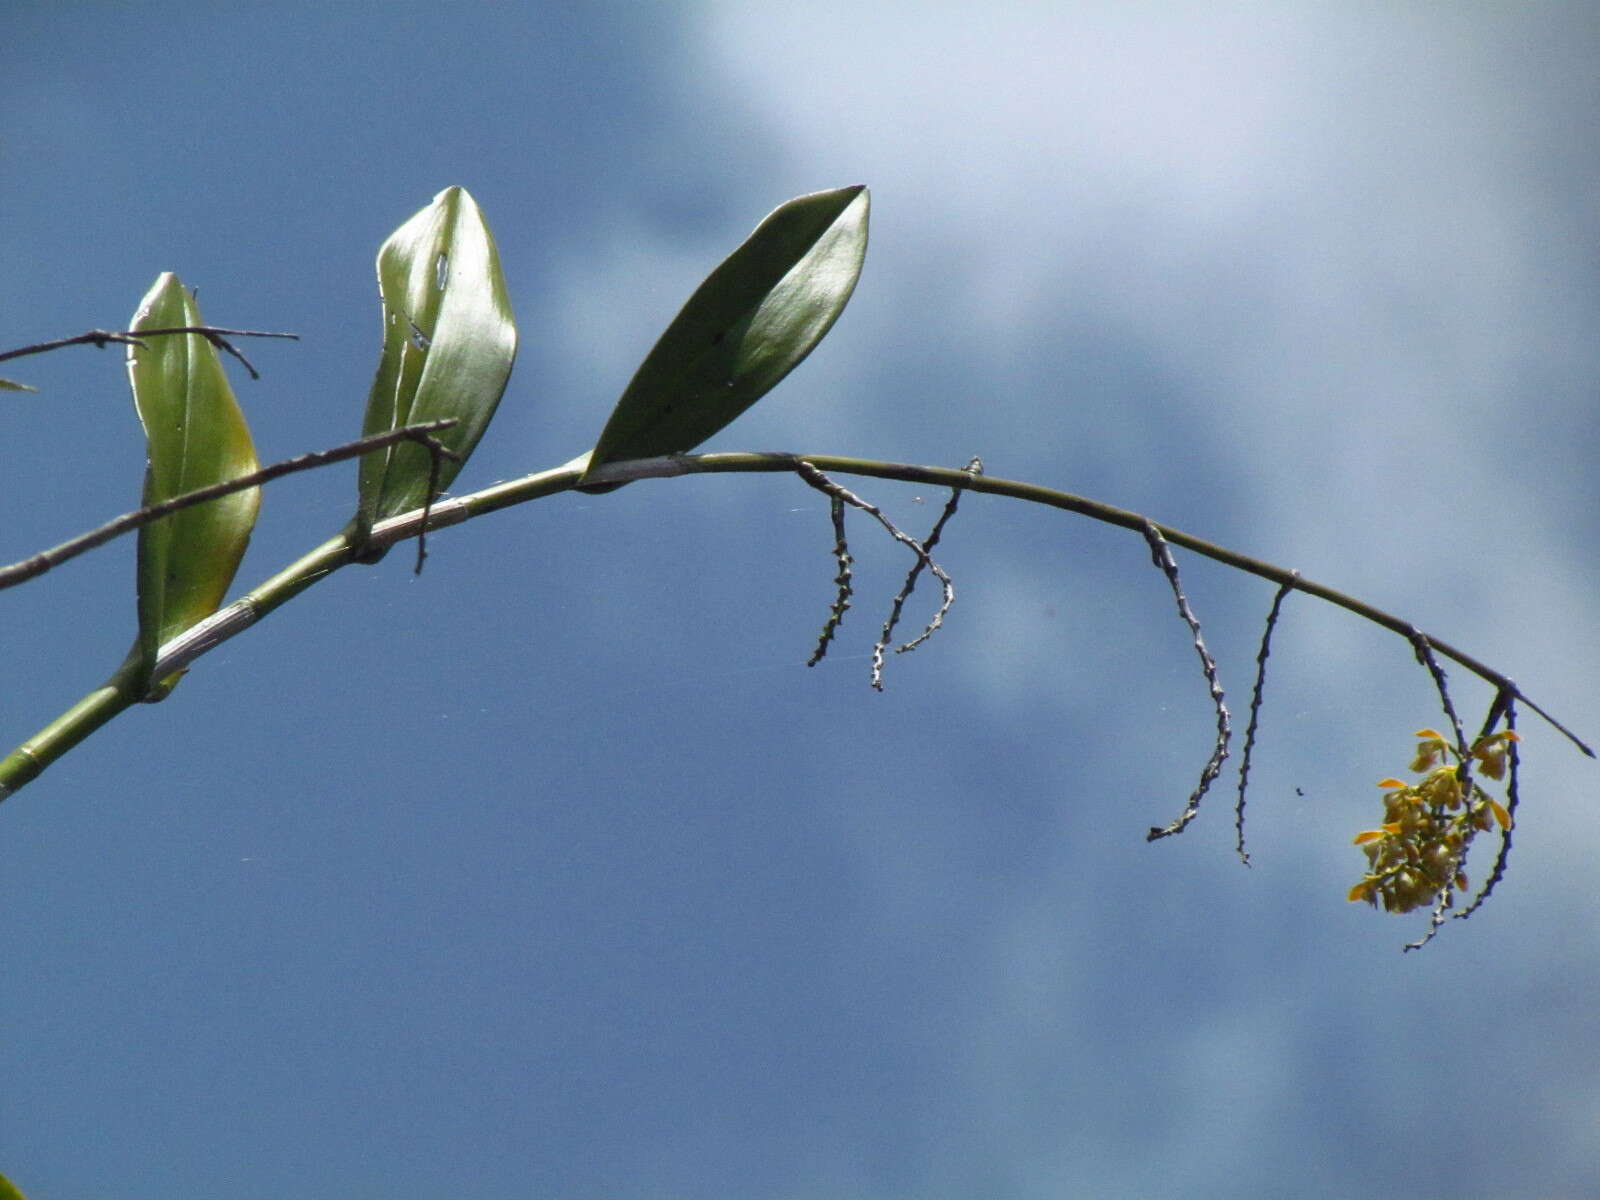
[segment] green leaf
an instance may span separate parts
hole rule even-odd
[[[829,330],[852,295],[867,247],[869,193],[859,185],[800,197],[775,209],[739,248],[700,285],[645,358],[610,417],[589,460],[589,472],[605,463],[687,452],[728,425],[797,366]],[[619,485],[592,485],[586,490],[605,491]]]
[[[23,1193],[2,1174],[0,1174],[0,1200],[25,1200]]]
[[[0,390],[4,390],[26,392],[37,392],[36,388],[19,382],[3,378],[0,378]],[[0,1193],[0,1200],[3,1200],[3,1193]]]
[[[146,434],[148,465],[142,503],[148,505],[255,471],[259,467],[251,436],[212,344],[203,335],[185,334],[149,338],[145,346],[128,346],[127,366],[135,407]],[[259,509],[259,488],[252,488],[171,514],[140,529],[137,552],[139,635],[130,661],[137,661],[137,685],[161,699],[177,683],[178,673],[153,686],[150,677],[160,645],[217,610],[236,572]],[[170,271],[161,275],[142,301],[129,329],[133,330],[204,325],[193,297]]]
[[[436,436],[461,459],[441,461],[437,483],[441,491],[452,482],[491,420],[509,378],[518,343],[514,321],[493,238],[474,200],[463,188],[451,186],[394,232],[378,251],[377,270],[383,307],[384,344],[363,424],[363,437],[411,424],[454,417],[458,424]],[[428,500],[431,457],[421,445],[405,441],[361,458],[356,529],[363,539],[374,522],[420,507]]]

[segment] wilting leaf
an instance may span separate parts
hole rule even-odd
[[[213,346],[203,335],[183,334],[148,338],[144,346],[129,345],[127,363],[135,407],[146,434],[148,465],[142,503],[148,505],[255,471],[259,466],[251,437]],[[148,686],[159,646],[218,609],[245,550],[259,507],[259,488],[251,488],[174,513],[141,528],[137,545],[139,634],[134,652]],[[174,274],[162,273],[141,303],[129,328],[133,331],[204,324],[194,299]],[[152,688],[154,699],[163,696],[178,682],[177,673]]]
[[[590,457],[589,472],[606,463],[687,452],[722,429],[781,381],[827,333],[848,301],[858,279],[867,244],[869,193],[860,185],[803,196],[782,205],[762,221],[750,237],[701,284],[650,351],[617,404]],[[618,485],[592,485],[588,490],[603,491]]]
[[[476,204],[464,188],[449,187],[390,236],[377,253],[377,271],[383,308],[384,343],[362,430],[365,437],[406,425],[454,417],[458,424],[437,436],[461,461],[443,460],[437,481],[440,491],[448,486],[480,439],[504,392],[516,352],[516,330],[494,240]],[[431,457],[416,443],[402,442],[364,456],[360,465],[357,528],[363,537],[374,522],[417,508],[428,500]]]

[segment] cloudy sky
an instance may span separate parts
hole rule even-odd
[[[944,631],[868,689],[870,644],[908,557],[861,520],[852,525],[859,593],[830,660],[803,667],[833,590],[826,502],[794,478],[713,476],[553,497],[440,534],[420,580],[402,554],[336,575],[202,661],[166,703],[125,714],[0,808],[0,1168],[36,1200],[105,1196],[993,1197],[1434,1194],[1579,1198],[1600,1193],[1600,919],[1587,887],[1600,846],[1600,771],[1529,714],[1517,852],[1493,902],[1417,955],[1398,952],[1425,925],[1344,903],[1364,861],[1351,844],[1438,706],[1402,640],[1303,597],[1284,611],[1250,795],[1251,870],[1234,857],[1229,775],[1185,837],[1147,846],[1143,831],[1179,812],[1209,751],[1213,718],[1185,631],[1137,536],[999,499],[968,498],[941,547],[959,597]],[[873,188],[872,243],[856,298],[817,354],[710,448],[779,449],[986,468],[1128,507],[1361,596],[1478,655],[1591,738],[1600,736],[1596,471],[1600,20],[1583,4],[744,3],[559,6],[15,4],[0,53],[0,345],[123,326],[159,271],[177,270],[215,323],[298,331],[300,343],[250,346],[264,380],[235,379],[264,461],[355,436],[379,343],[372,254],[386,235],[446,185],[467,186],[495,229],[522,336],[517,372],[459,491],[558,464],[590,445],[635,366],[692,288],[771,208],[796,194],[861,182]],[[144,461],[118,353],[78,348],[5,366],[41,391],[0,405],[11,508],[0,557],[18,559],[135,505]],[[131,539],[6,594],[6,744],[29,735],[110,673],[134,635]],[[355,472],[338,467],[271,487],[237,587],[249,588],[345,523]],[[1271,586],[1184,555],[1185,582],[1240,714]],[[915,529],[932,521],[942,495],[861,479],[852,485]],[[1488,695],[1457,670],[1458,699],[1475,722]]]

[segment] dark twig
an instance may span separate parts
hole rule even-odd
[[[110,541],[124,533],[191,506],[263,484],[283,476],[349,459],[399,441],[413,441],[423,446],[433,457],[459,457],[431,436],[456,424],[453,418],[401,428],[272,464],[255,472],[171,498],[162,502],[122,515],[89,532],[0,569],[0,590],[29,580],[66,561]]]
[[[1264,693],[1266,671],[1272,637],[1284,600],[1294,588],[1292,579],[1280,585],[1268,613],[1256,661],[1258,668],[1251,695],[1247,728],[1242,749],[1236,807],[1236,851],[1245,866],[1250,866],[1250,858],[1246,849],[1244,832],[1247,785]]]
[[[820,633],[817,645],[806,665],[815,666],[824,658],[828,648],[849,607],[852,590],[852,559],[848,549],[844,523],[845,509],[844,502],[835,496],[830,496],[830,514],[835,536],[833,553],[839,571],[834,580],[837,587],[836,599],[830,608],[829,615]]]
[[[1217,737],[1212,753],[1203,769],[1199,783],[1179,817],[1166,827],[1151,827],[1147,834],[1147,842],[1180,833],[1197,815],[1200,801],[1218,775],[1228,754],[1228,745],[1231,735],[1231,720],[1215,662],[1205,645],[1199,624],[1182,589],[1176,562],[1161,531],[1154,523],[1146,520],[1142,531],[1150,548],[1153,561],[1163,572],[1174,595],[1180,615],[1190,629],[1217,714]]]
[[[943,590],[943,603],[928,626],[928,633],[939,627],[954,598],[953,586],[947,574],[931,558],[923,545],[896,527],[879,508],[839,485],[803,458],[795,458],[791,467],[808,484],[835,499],[869,513],[898,541],[910,548],[940,582]],[[874,647],[871,683],[875,690],[882,690],[883,653],[889,637],[886,631]]]
[[[205,337],[215,346],[234,356],[242,363],[253,379],[260,379],[259,373],[244,355],[225,339],[229,337],[254,337],[298,340],[299,335],[291,333],[233,329],[210,326],[186,326],[182,327],[125,331],[91,330],[76,336],[39,343],[0,353],[0,361],[77,345],[91,345],[101,349],[110,344],[127,344],[145,347],[143,338],[179,334],[193,334]]]

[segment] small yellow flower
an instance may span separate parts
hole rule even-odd
[[[1507,730],[1480,740],[1472,749],[1472,756],[1478,760],[1480,773],[1486,777],[1498,780],[1504,777],[1510,742],[1522,740],[1512,731]]]
[[[1477,740],[1469,753],[1476,778],[1466,787],[1466,767],[1457,751],[1436,729],[1417,730],[1417,753],[1410,768],[1424,776],[1412,785],[1392,776],[1377,783],[1384,791],[1384,820],[1379,827],[1360,832],[1352,839],[1368,859],[1369,871],[1348,893],[1347,899],[1383,905],[1385,912],[1409,912],[1425,906],[1449,903],[1453,892],[1467,890],[1468,879],[1460,864],[1477,832],[1511,828],[1511,813],[1477,784],[1476,777],[1499,780],[1505,776],[1511,743],[1521,739],[1509,729]]]
[[[1427,771],[1444,762],[1449,751],[1448,744],[1439,732],[1430,728],[1418,731],[1415,735],[1421,740],[1418,744],[1416,756],[1408,769],[1418,772]]]

